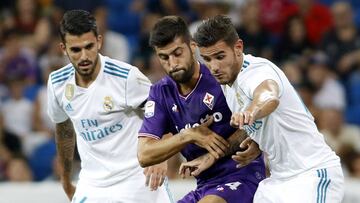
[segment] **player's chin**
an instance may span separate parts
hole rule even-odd
[[[229,80],[224,79],[226,78],[220,77],[216,77],[216,80],[222,85],[228,84],[229,82]]]

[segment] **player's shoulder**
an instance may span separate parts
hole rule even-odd
[[[172,89],[176,88],[175,82],[173,82],[171,78],[168,76],[166,76],[162,78],[153,84],[151,86],[151,91],[154,92],[160,92],[165,89],[169,89],[168,88]]]
[[[65,66],[61,68],[50,73],[49,78],[49,82],[54,86],[60,86],[64,84],[74,75],[75,71],[75,69],[71,63],[70,63]]]
[[[102,60],[104,60],[104,74],[110,77],[115,77],[124,79],[128,79],[130,74],[133,72],[138,70],[138,68],[129,64],[125,62],[114,59],[111,58],[106,56],[102,56]]]
[[[247,70],[260,71],[264,68],[272,68],[277,66],[271,62],[267,59],[260,57],[256,57],[249,54],[245,54],[247,55],[244,55],[244,58],[242,67],[242,71]]]

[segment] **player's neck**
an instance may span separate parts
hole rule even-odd
[[[194,73],[192,77],[189,82],[185,83],[178,84],[178,88],[181,95],[182,94],[184,96],[189,94],[195,87],[199,79],[200,75],[200,65],[197,61],[194,65]]]
[[[236,80],[238,76],[241,72],[241,71],[243,64],[243,60],[244,60],[242,56],[240,61],[239,59],[239,61],[238,65],[234,66],[238,68],[235,68],[233,74],[231,74],[232,76],[231,80],[226,84],[229,85],[231,87],[234,83]]]
[[[77,73],[76,74],[76,85],[80,86],[78,87],[88,88],[96,79],[99,73],[101,68],[100,69],[101,64],[99,60],[97,61],[96,67],[93,73],[94,74],[92,74],[88,76],[82,76]]]

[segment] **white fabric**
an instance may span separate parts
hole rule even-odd
[[[266,59],[250,56],[252,55],[244,55],[244,61],[242,71],[238,74],[237,78],[232,86],[223,86],[223,90],[230,108],[232,112],[239,112],[246,109],[252,100],[254,91],[259,84],[268,79],[273,80],[277,83],[280,89],[280,103],[276,110],[266,117],[257,121],[253,126],[247,126],[247,130],[250,137],[258,143],[261,150],[265,152],[268,156],[271,175],[272,178],[288,178],[309,170],[313,168],[324,167],[340,166],[339,158],[335,154],[326,144],[322,135],[318,131],[312,116],[306,108],[282,71],[272,63]]]
[[[104,37],[103,54],[108,56],[114,59],[126,62],[130,62],[130,51],[128,43],[126,38],[124,35],[108,30],[106,32]]]
[[[146,100],[151,85],[149,81],[137,68],[125,63],[100,55],[101,69],[95,81],[87,88],[81,88],[75,84],[75,77],[74,70],[70,64],[50,74],[48,85],[48,97],[49,107],[48,112],[53,122],[58,123],[70,118],[72,122],[77,135],[77,145],[81,160],[81,170],[79,176],[80,181],[86,184],[100,187],[103,186],[109,186],[123,181],[142,171],[137,160],[137,134],[142,122],[142,111],[137,107]],[[138,184],[144,185],[144,182],[138,182]]]
[[[76,187],[76,192],[73,198],[72,203],[132,203],[159,203],[174,202],[171,193],[169,192],[167,180],[165,180],[164,184],[155,191],[150,191],[150,187],[144,187],[145,177],[142,173],[138,173],[133,175],[131,179],[126,180],[120,184],[113,185],[105,188],[103,187],[94,187],[80,181]]]
[[[38,93],[38,97],[40,106],[40,113],[41,119],[43,123],[47,128],[52,130],[55,131],[55,126],[54,124],[49,117],[49,116],[47,112],[48,107],[47,96],[47,89],[44,85],[43,87],[41,87]]]
[[[28,100],[24,98],[23,98],[19,100],[10,99],[4,102],[2,106],[2,110],[4,122],[4,128],[17,135],[18,136],[25,136],[32,132],[32,119],[33,107],[32,103]]]
[[[332,167],[324,169],[311,170],[289,179],[283,180],[268,178],[260,182],[254,197],[254,203],[325,203],[341,203],[344,196],[344,178],[340,167]]]
[[[318,107],[323,109],[326,108],[330,108],[335,109],[342,110],[345,108],[346,102],[345,95],[345,91],[341,84],[339,82],[332,78],[328,78],[325,82],[321,89],[315,94],[313,99],[314,103],[314,105]]]

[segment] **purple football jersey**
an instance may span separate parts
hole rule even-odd
[[[213,114],[214,121],[210,129],[226,139],[232,135],[237,130],[230,125],[231,112],[227,105],[225,97],[219,84],[211,74],[205,65],[200,64],[200,77],[195,87],[187,96],[183,96],[179,93],[177,85],[168,75],[151,87],[147,105],[151,105],[150,111],[148,110],[145,111],[145,117],[141,128],[139,132],[140,136],[149,136],[157,139],[161,139],[163,135],[170,132],[175,135],[183,129],[194,127],[206,121],[209,116]],[[196,177],[199,186],[212,182],[217,182],[225,177],[241,177],[255,183],[260,182],[265,176],[265,168],[262,156],[260,156],[249,165],[240,169],[236,168],[236,162],[232,160],[230,156],[220,159],[211,167]],[[188,144],[181,152],[188,162],[208,152],[205,148],[201,148],[194,144]]]

